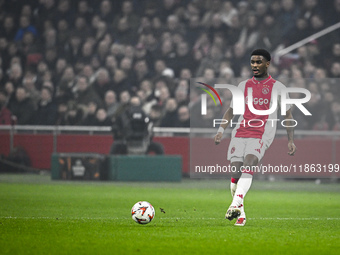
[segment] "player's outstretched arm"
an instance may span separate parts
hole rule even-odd
[[[288,139],[288,155],[293,156],[294,156],[295,153],[297,148],[296,147],[294,143],[294,135],[293,118],[291,111],[291,109],[289,109],[286,113],[285,118],[286,122],[285,122],[287,126],[286,128]]]
[[[234,115],[233,114],[233,108],[229,107],[225,113],[224,112],[223,119],[227,120],[226,123],[222,123],[219,128],[217,133],[214,138],[215,144],[218,145],[221,141],[223,134],[224,130],[226,129]]]

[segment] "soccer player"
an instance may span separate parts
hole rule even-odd
[[[245,104],[245,109],[244,114],[240,116],[236,125],[232,132],[231,139],[228,150],[228,160],[230,160],[232,168],[237,170],[237,175],[232,176],[230,187],[233,200],[229,208],[226,213],[225,218],[231,220],[237,217],[236,226],[244,226],[246,222],[246,217],[244,209],[244,198],[251,186],[253,174],[252,167],[257,166],[258,162],[260,161],[271,144],[274,138],[276,130],[276,121],[266,121],[269,119],[277,119],[277,111],[269,115],[257,115],[251,112],[248,106],[248,88],[252,88],[253,105],[256,110],[268,110],[271,106],[273,102],[272,91],[278,91],[278,105],[280,105],[280,91],[286,87],[271,77],[268,73],[268,69],[271,59],[270,53],[263,49],[256,49],[251,53],[250,64],[254,76],[250,79],[242,82],[237,86],[244,92]],[[296,150],[293,139],[293,134],[294,130],[292,122],[293,117],[291,111],[291,106],[287,105],[287,110],[284,117],[288,138],[288,154],[293,156]],[[220,143],[223,133],[233,117],[233,99],[230,106],[226,111],[223,117],[228,122],[221,124],[214,138],[216,144]]]

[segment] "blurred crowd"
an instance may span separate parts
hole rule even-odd
[[[250,52],[256,48],[264,48],[271,52],[290,45],[340,21],[340,0],[323,1],[319,0],[250,0],[246,1],[230,0],[103,0],[99,1],[81,0],[0,0],[0,103],[1,109],[0,124],[39,125],[76,125],[111,126],[119,114],[129,105],[131,97],[139,97],[143,109],[155,126],[164,127],[190,127],[190,111],[198,106],[190,96],[190,79],[199,77],[207,83],[222,80],[233,84],[251,77],[249,62]],[[339,82],[340,74],[340,34],[338,30],[307,44],[278,60],[271,63],[270,74],[288,86],[304,87],[311,91],[312,99],[305,106],[313,113],[312,117],[304,117],[299,110],[294,112],[301,129],[340,130],[340,86]]]

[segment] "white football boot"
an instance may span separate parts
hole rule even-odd
[[[235,218],[238,218],[241,214],[241,210],[236,206],[230,206],[227,211],[225,217],[227,219],[231,221],[232,220]]]
[[[240,209],[241,213],[239,217],[237,219],[236,223],[233,225],[238,226],[245,226],[246,222],[246,217],[244,209],[244,207],[242,204]]]

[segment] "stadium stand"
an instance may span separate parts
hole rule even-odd
[[[0,0],[0,89],[5,100],[1,100],[1,107],[8,116],[8,110],[15,114],[21,110],[30,111],[28,120],[16,115],[18,124],[48,125],[95,125],[89,119],[91,115],[96,116],[93,103],[106,123],[111,123],[129,98],[136,95],[140,97],[147,115],[160,110],[158,121],[162,126],[188,127],[189,92],[188,79],[194,77],[227,78],[233,81],[246,78],[250,75],[248,57],[253,48],[263,47],[271,51],[288,46],[306,37],[340,21],[340,0],[327,1],[309,0],[300,1],[286,0],[263,1],[251,0],[246,1],[200,0],[117,0],[113,1],[65,0],[30,0],[10,1]],[[271,66],[270,72],[277,80],[312,78],[314,82],[298,84],[312,91],[312,99],[308,105],[309,109],[317,109],[309,120],[297,115],[301,120],[301,129],[340,130],[340,92],[339,85],[325,82],[325,78],[340,78],[340,33],[335,31],[303,46]],[[27,92],[26,104],[30,107],[19,107],[18,95]],[[114,106],[105,99],[108,95],[114,98]],[[51,110],[53,119],[45,120],[43,116],[48,116]],[[84,89],[80,88],[79,80],[83,79]],[[112,119],[106,121],[106,115]],[[9,124],[7,120],[0,124]]]

